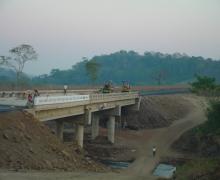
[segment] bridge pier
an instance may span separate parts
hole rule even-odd
[[[84,134],[84,126],[80,124],[75,124],[76,138],[75,136],[78,145],[82,148],[83,148],[83,144]]]
[[[115,139],[115,116],[109,116],[109,119],[107,123],[108,138],[108,140],[112,143],[114,143]]]
[[[92,140],[94,140],[99,134],[99,121],[100,117],[97,115],[93,115],[92,122]]]
[[[63,141],[63,134],[64,124],[62,120],[57,120],[56,123],[56,133],[58,138],[62,141]]]

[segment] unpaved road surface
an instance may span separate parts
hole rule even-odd
[[[137,159],[126,170],[122,170],[118,172],[101,173],[83,172],[36,172],[32,171],[24,172],[12,172],[1,170],[0,175],[0,180],[58,180],[58,179],[65,180],[71,180],[75,179],[80,180],[111,180],[115,179],[120,180],[127,180],[157,179],[151,175],[151,173],[155,166],[159,161],[160,157],[173,155],[173,153],[169,148],[172,143],[183,133],[189,129],[205,121],[206,119],[204,109],[206,108],[206,104],[204,99],[197,97],[188,95],[184,97],[188,99],[194,104],[190,113],[186,117],[174,122],[171,126],[164,128],[157,129],[151,130],[144,130],[136,132],[130,133],[129,136],[133,136],[133,138],[128,138],[135,146],[137,150]],[[152,147],[155,145],[157,148],[157,153],[155,158],[152,157]],[[119,131],[117,139],[123,138]]]

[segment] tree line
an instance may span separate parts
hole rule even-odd
[[[84,58],[67,70],[54,69],[53,68],[49,74],[45,74],[31,78],[25,75],[26,81],[31,85],[61,85],[65,84],[70,85],[84,85],[93,84],[100,85],[110,80],[115,84],[120,84],[124,81],[128,82],[132,85],[168,85],[191,82],[195,79],[195,75],[212,77],[215,78],[216,82],[220,82],[220,61],[216,61],[211,59],[206,59],[202,57],[189,56],[177,53],[173,54],[164,54],[157,52],[146,52],[142,55],[134,51],[126,51],[122,50],[108,55],[95,56],[91,59]],[[37,55],[34,50],[32,56],[24,56],[32,60],[36,59]],[[22,71],[14,69],[14,72],[21,77]],[[0,72],[0,80],[3,76]]]
[[[138,54],[137,52],[131,51],[121,51],[107,55],[96,56],[89,60],[85,58],[80,62],[74,65],[70,69],[66,70],[53,69],[50,73],[33,78],[32,82],[39,84],[43,83],[56,84],[75,84],[79,85],[90,84],[102,84],[107,81],[111,80],[115,84],[121,84],[123,80],[128,82],[133,85],[152,85],[186,83],[191,82],[195,79],[195,75],[207,76],[215,78],[217,82],[220,82],[220,61],[215,61],[211,59],[205,59],[201,57],[188,56],[179,54],[167,54],[147,52],[143,55]]]

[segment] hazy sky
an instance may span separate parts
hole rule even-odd
[[[31,45],[35,48],[39,55],[38,61],[28,64],[25,68],[25,72],[33,74],[49,73],[52,68],[68,69],[75,63],[80,61],[82,57],[87,57],[91,58],[95,55],[108,54],[120,50],[134,50],[140,53],[147,51],[159,51],[165,53],[172,53],[179,52],[191,55],[208,57],[220,59],[220,0],[0,0],[0,55],[7,55],[9,49],[23,43],[27,43]]]

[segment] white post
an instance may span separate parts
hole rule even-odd
[[[92,122],[92,140],[94,140],[99,134],[99,116],[95,115],[93,115]]]
[[[84,132],[84,126],[79,124],[77,124],[76,127],[76,140],[78,145],[82,148],[83,148],[83,144]]]
[[[112,143],[114,143],[115,139],[115,116],[110,116],[108,122],[107,122],[108,136],[108,140]]]

